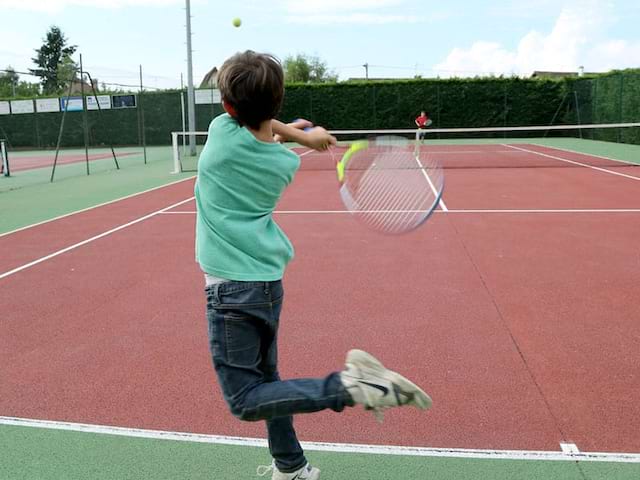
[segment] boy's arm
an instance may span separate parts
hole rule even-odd
[[[273,133],[287,140],[295,142],[315,150],[326,150],[330,146],[336,144],[336,138],[331,135],[322,127],[316,127],[308,131],[297,128],[274,119],[272,122],[272,127]]]

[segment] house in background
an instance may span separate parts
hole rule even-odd
[[[530,78],[539,78],[548,79],[570,77],[579,77],[585,75],[597,75],[601,72],[584,72],[584,68],[580,67],[578,71],[570,72],[541,71],[534,71]]]
[[[75,78],[71,83],[70,88],[70,95],[80,95],[82,92],[83,87],[84,89],[84,94],[92,94],[93,92],[91,84],[85,81],[81,82],[79,78]],[[99,90],[98,79],[92,79],[93,87],[97,93]],[[69,87],[65,87],[65,93],[69,91]]]
[[[213,67],[203,78],[198,88],[217,88],[217,81],[218,71],[217,67]]]

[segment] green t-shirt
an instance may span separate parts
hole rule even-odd
[[[272,214],[284,190],[288,186],[300,164],[299,156],[277,143],[266,143],[259,140],[248,130],[240,126],[230,115],[224,114],[217,117],[211,122],[207,141],[199,158],[195,194],[197,209],[196,232],[196,259],[204,272],[225,279],[241,281],[272,281],[281,279],[287,264],[293,256],[293,247],[289,240],[272,218]]]

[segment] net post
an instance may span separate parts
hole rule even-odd
[[[0,139],[0,161],[1,159],[0,168],[0,172],[6,177],[10,177],[10,170],[7,151],[6,146],[6,142],[4,139]]]
[[[176,174],[181,173],[180,159],[179,157],[178,136],[179,132],[171,132],[172,140],[173,163],[174,167],[172,174]]]

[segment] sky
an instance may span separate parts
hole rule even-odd
[[[529,76],[534,70],[575,71],[582,65],[586,72],[599,72],[617,68],[640,67],[640,0],[529,0],[522,2],[499,0],[486,1],[452,0],[191,0],[194,81],[197,85],[205,74],[235,52],[250,49],[273,54],[282,59],[298,53],[320,57],[342,80],[365,76],[365,63],[370,78],[437,77],[491,75],[512,75]],[[139,66],[143,65],[143,85],[150,88],[175,88],[187,79],[185,0],[0,0],[0,69],[10,66],[19,71],[35,67],[31,59],[51,25],[59,26],[71,44],[79,46],[75,58],[82,52],[85,68],[100,82],[139,85]],[[242,26],[236,29],[231,23],[234,17],[242,18]],[[26,75],[21,80],[36,81]]]

